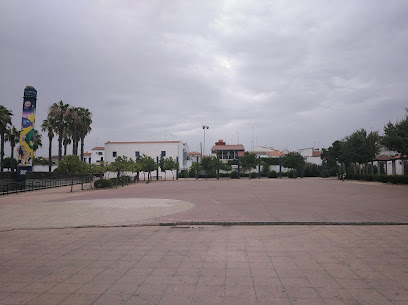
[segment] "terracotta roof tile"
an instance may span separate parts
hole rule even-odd
[[[214,145],[211,149],[212,151],[229,150],[239,150],[244,151],[245,149],[243,145],[241,144],[237,144],[239,145]]]
[[[91,149],[93,150],[104,150],[104,147],[95,147],[93,148]]]

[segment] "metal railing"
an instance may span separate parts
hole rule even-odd
[[[85,177],[63,178],[61,179],[47,179],[29,180],[25,182],[11,182],[0,185],[0,195],[6,195],[16,193],[14,194],[30,191],[61,187],[66,186],[75,185],[92,182],[94,177],[87,176]]]

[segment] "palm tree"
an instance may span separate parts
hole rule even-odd
[[[49,143],[49,172],[51,172],[52,168],[52,142],[54,135],[54,127],[50,119],[48,118],[44,120],[41,126],[42,130],[43,131],[48,133]]]
[[[11,150],[11,171],[14,171],[14,149],[17,143],[19,142],[20,138],[20,131],[18,130],[13,126],[9,127],[11,128],[8,128],[5,134],[5,140],[9,142],[10,142]]]
[[[60,162],[62,158],[62,145],[64,134],[67,128],[67,120],[69,115],[70,109],[69,104],[64,104],[61,100],[59,103],[55,103],[49,107],[49,111],[48,118],[53,126],[53,130],[58,136],[58,156]]]
[[[33,151],[34,153],[39,149],[37,148],[42,147],[42,134],[39,133],[38,130],[34,130],[34,138]]]
[[[92,115],[89,109],[79,107],[79,115],[80,119],[79,130],[79,135],[81,142],[81,160],[83,160],[84,150],[84,138],[85,138],[87,134],[89,134],[92,129],[91,128],[92,121],[91,117]]]
[[[1,140],[0,159],[0,164],[1,173],[3,170],[4,150],[5,136],[6,131],[7,129],[7,125],[11,124],[11,121],[12,111],[8,110],[5,106],[1,105],[0,106],[0,132]]]
[[[68,155],[67,154],[67,146],[72,143],[71,136],[67,133],[69,133],[69,131],[64,134],[63,142],[64,150],[64,156]]]
[[[68,127],[69,131],[72,141],[72,154],[77,156],[78,154],[78,144],[80,140],[79,132],[80,116],[79,118],[80,112],[79,107],[71,107],[70,110],[68,122]]]

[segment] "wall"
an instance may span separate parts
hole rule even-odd
[[[161,151],[166,151],[166,158],[172,157],[174,160],[179,159],[180,169],[184,169],[188,167],[188,160],[183,160],[183,148],[185,151],[184,158],[187,158],[188,154],[188,145],[180,141],[161,141],[159,142],[126,142],[122,143],[114,142],[109,142],[105,143],[105,147],[104,160],[110,163],[114,161],[113,152],[116,151],[118,156],[126,156],[135,160],[136,158],[135,152],[139,151],[141,157],[144,154],[151,157],[156,161],[156,158],[161,156]],[[159,176],[165,177],[164,172],[159,169]],[[166,173],[171,175],[170,170]],[[156,172],[152,173],[152,175],[155,176]]]

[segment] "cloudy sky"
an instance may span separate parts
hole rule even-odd
[[[13,111],[15,125],[20,126],[24,86],[31,85],[38,90],[36,126],[38,130],[52,103],[62,100],[69,105],[87,107],[93,114],[92,133],[86,138],[85,150],[109,141],[180,140],[188,143],[191,151],[198,151],[204,139],[202,125],[210,126],[206,133],[206,152],[217,139],[224,139],[229,144],[243,143],[248,151],[257,144],[292,150],[308,147],[325,147],[360,128],[382,131],[387,122],[403,119],[408,102],[408,0],[278,1],[210,1],[178,0],[170,1],[97,0],[83,1],[61,0],[1,0],[0,5],[0,103]],[[47,156],[48,139],[44,133],[43,147],[38,154]]]

